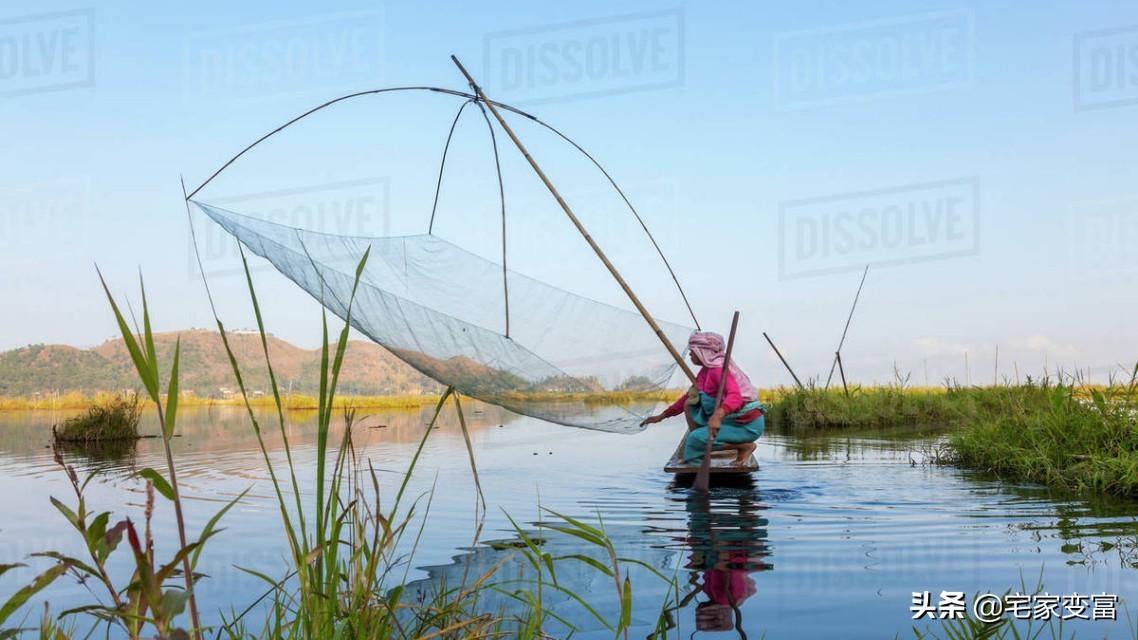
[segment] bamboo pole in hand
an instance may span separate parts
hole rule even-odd
[[[721,405],[725,391],[725,384],[727,379],[739,315],[739,311],[735,311],[733,317],[722,367],[714,411],[718,411]],[[713,441],[715,437],[709,426],[706,446],[704,454],[693,488],[698,491],[707,492],[709,488],[710,464]]]

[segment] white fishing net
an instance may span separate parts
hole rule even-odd
[[[614,402],[611,392],[655,392],[675,383],[676,363],[640,314],[607,305],[510,271],[503,275],[503,267],[432,234],[380,237],[333,235],[291,227],[194,201],[198,208],[341,318],[420,372],[465,394],[522,414],[564,425],[615,432],[636,432],[643,413],[652,409],[653,403]],[[685,326],[657,321],[666,338],[682,353],[692,329]],[[348,315],[356,269],[366,252],[368,256]]]

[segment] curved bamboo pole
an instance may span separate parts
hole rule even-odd
[[[327,101],[289,120],[251,143],[226,162],[201,184],[184,198],[188,200],[193,197],[214,179],[245,154],[271,137],[298,122],[330,106],[359,97],[406,91],[423,91],[458,97],[473,101],[479,100],[476,95],[450,89],[426,86],[404,86],[370,90],[353,93]],[[628,197],[601,163],[586,150],[560,130],[537,117],[508,104],[489,101],[484,101],[489,105],[506,110],[526,118],[550,131],[582,153],[602,174],[620,196],[649,238],[669,273],[688,310],[697,329],[701,326],[675,273],[655,238]]]

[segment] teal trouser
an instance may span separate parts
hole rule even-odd
[[[761,407],[765,411],[766,407],[757,401],[752,401],[735,412],[724,417],[713,444],[713,449],[729,444],[740,444],[754,441],[762,435],[765,425],[765,417],[761,416],[747,423],[736,422],[732,418]],[[686,410],[698,428],[691,431],[686,438],[684,452],[684,461],[689,464],[700,462],[705,452],[708,438],[707,422],[714,409],[716,399],[708,394],[700,392],[700,405],[689,405]]]

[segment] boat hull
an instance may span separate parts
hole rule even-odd
[[[759,471],[759,463],[753,454],[743,465],[732,464],[735,456],[734,451],[727,450],[712,452],[709,470],[711,474],[747,474]],[[664,472],[680,475],[685,474],[696,474],[699,470],[700,464],[687,464],[675,457],[666,462],[664,466]]]

